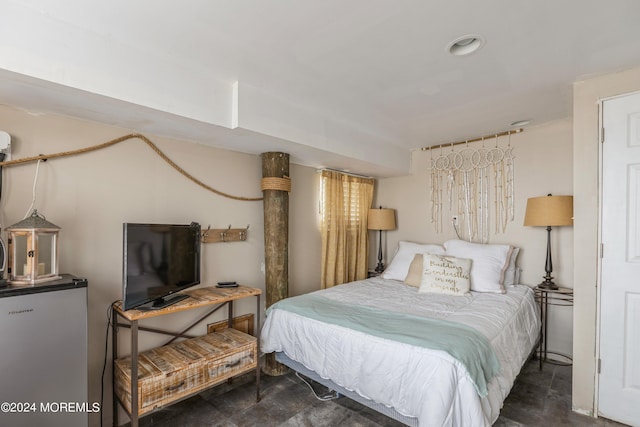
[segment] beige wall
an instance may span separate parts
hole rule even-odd
[[[106,149],[77,156],[49,160],[40,164],[35,207],[60,228],[60,271],[89,278],[89,401],[100,401],[100,374],[103,362],[107,309],[111,302],[121,298],[122,252],[122,222],[188,223],[195,220],[207,228],[243,227],[250,225],[247,242],[202,245],[202,283],[210,286],[221,280],[236,280],[244,284],[264,289],[264,276],[261,269],[264,258],[262,202],[245,202],[226,199],[202,189],[175,171],[140,140],[130,140]],[[57,116],[32,114],[0,105],[0,129],[12,135],[12,157],[22,158],[43,153],[48,154],[88,147],[130,133],[129,130]],[[260,197],[261,164],[260,157],[147,135],[155,143],[174,161],[194,176],[215,188],[231,194],[249,197]],[[316,172],[312,169],[291,164],[292,190],[290,197],[290,294],[297,294],[319,289],[320,240],[316,224],[317,207]],[[23,218],[30,204],[36,163],[4,167],[4,180],[0,210],[0,223],[3,229]],[[151,324],[170,328],[196,317],[198,312],[161,318]],[[111,417],[110,368],[105,377],[105,405],[103,409],[105,423],[109,425]],[[254,300],[238,302],[236,314],[255,311]],[[143,340],[142,347],[147,348],[161,343],[163,339],[153,336]],[[91,424],[98,425],[98,417],[92,415]],[[121,340],[123,349],[127,350],[127,340]]]
[[[289,270],[289,295],[293,296],[303,294],[320,289],[321,255],[320,217],[319,210],[319,187],[320,179],[316,169],[294,165],[291,168],[292,180],[292,191],[290,197]]]
[[[574,188],[575,200],[574,244],[575,248],[574,261],[575,288],[574,333],[573,402],[574,410],[593,415],[595,408],[596,373],[597,287],[599,280],[598,260],[599,164],[598,124],[599,104],[601,100],[618,95],[640,90],[640,68],[607,75],[575,83],[574,88]]]
[[[522,248],[517,262],[522,270],[522,283],[534,286],[543,280],[547,237],[545,228],[523,226],[527,198],[551,193],[555,195],[570,195],[573,191],[572,156],[572,123],[570,118],[528,128],[523,133],[512,136],[511,141],[515,158],[515,220],[509,223],[504,234],[491,234],[489,243],[507,243]],[[412,172],[410,176],[380,180],[375,206],[391,207],[397,210],[398,229],[387,232],[386,259],[390,259],[399,239],[427,243],[442,243],[446,240],[456,238],[449,221],[451,214],[443,214],[444,232],[438,235],[430,221],[430,190],[429,171],[431,154],[427,151],[414,151],[412,161]],[[552,232],[553,275],[557,283],[566,287],[573,287],[573,229],[569,227],[555,227]],[[559,307],[550,311],[549,349],[568,354],[572,354],[572,313],[570,309]],[[376,257],[377,241],[373,241],[371,259]],[[499,146],[506,147],[507,139],[500,139]],[[493,141],[486,141],[486,146],[492,146]],[[375,261],[370,261],[370,265],[375,265]]]

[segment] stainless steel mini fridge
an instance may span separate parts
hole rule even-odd
[[[61,279],[30,286],[10,286],[0,289],[0,426],[87,426],[89,412],[100,409],[88,402],[87,355],[87,280],[64,274]]]

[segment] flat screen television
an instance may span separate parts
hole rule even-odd
[[[197,222],[190,225],[123,223],[123,309],[128,310],[137,307],[141,309],[157,309],[165,307],[187,297],[186,295],[170,295],[200,283],[200,261],[201,227]]]

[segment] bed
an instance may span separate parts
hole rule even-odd
[[[277,360],[343,394],[408,425],[425,426],[488,426],[495,421],[519,371],[536,346],[540,331],[539,314],[531,287],[515,284],[517,277],[508,270],[515,263],[514,248],[507,245],[481,245],[451,240],[443,246],[401,242],[392,262],[383,275],[283,300],[269,307],[261,335],[261,350],[266,353],[275,352]],[[426,259],[436,259],[438,267],[430,269],[441,276],[435,290],[425,290],[425,283],[430,282]],[[469,268],[446,269],[459,261]],[[419,271],[418,287],[410,277]],[[468,286],[459,291],[458,278]]]

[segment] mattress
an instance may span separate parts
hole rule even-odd
[[[505,294],[481,293],[473,292],[466,296],[417,293],[417,289],[397,281],[372,278],[315,292],[323,297],[348,305],[368,307],[398,313],[453,322],[471,327],[487,338],[500,364],[500,371],[487,382],[487,394],[480,395],[473,380],[462,363],[446,351],[426,348],[321,321],[275,307],[269,312],[261,333],[261,350],[266,353],[282,352],[289,358],[317,374],[366,399],[393,409],[404,416],[417,418],[419,426],[488,426],[496,420],[503,402],[509,392],[518,373],[537,342],[540,329],[539,315],[532,289],[523,285],[509,286]]]

